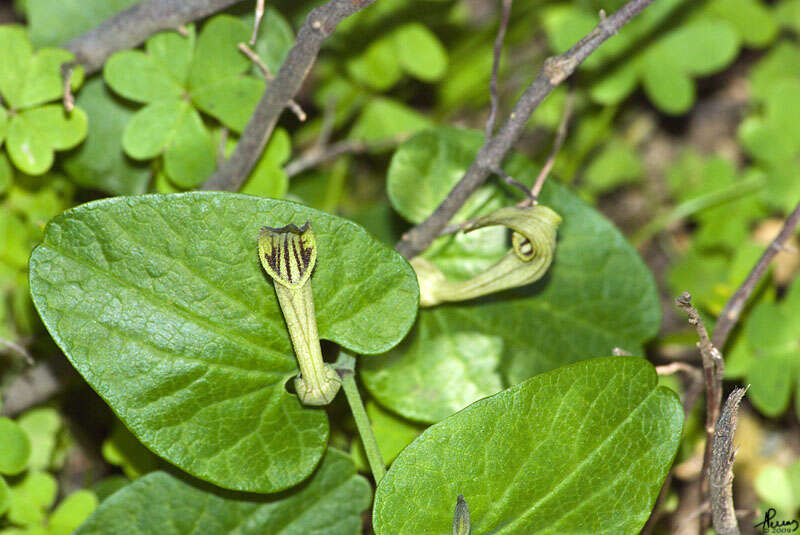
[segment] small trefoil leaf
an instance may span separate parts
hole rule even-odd
[[[459,494],[455,510],[452,533],[454,535],[470,535],[471,531],[471,522],[469,509],[464,496]]]
[[[310,222],[306,221],[302,228],[292,224],[279,228],[261,227],[258,240],[259,258],[264,269],[275,282],[274,286],[289,332],[301,372],[294,382],[296,392],[301,402],[307,405],[328,405],[340,390],[341,381],[337,372],[323,361],[317,327],[310,279],[317,260],[317,246]]]

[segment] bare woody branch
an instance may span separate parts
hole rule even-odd
[[[493,169],[498,168],[506,154],[521,135],[530,116],[553,89],[573,73],[582,62],[604,42],[646,7],[654,0],[632,0],[609,17],[602,17],[596,28],[567,51],[547,59],[541,71],[514,106],[508,118],[495,135],[487,139],[465,174],[435,211],[423,222],[406,233],[396,248],[406,258],[414,257],[426,249],[470,196],[483,184]]]
[[[268,83],[265,91],[247,125],[232,156],[203,184],[203,189],[236,191],[250,174],[274,128],[281,114],[295,95],[311,69],[323,42],[343,19],[374,3],[377,0],[331,0],[311,11],[298,32],[295,43],[274,79]]]
[[[737,388],[731,393],[726,401],[715,427],[712,451],[709,470],[709,493],[713,527],[718,535],[736,535],[740,534],[733,501],[732,491],[733,475],[732,471],[735,454],[733,440],[735,432],[738,407],[746,391],[746,388]]]
[[[150,0],[136,4],[114,16],[88,32],[67,42],[62,46],[74,54],[77,63],[83,66],[87,74],[100,70],[107,59],[115,52],[135,47],[141,44],[151,35],[157,32],[177,28],[186,23],[205,17],[235,4],[241,0]]]
[[[709,467],[714,441],[715,426],[720,412],[724,366],[722,355],[712,343],[705,326],[697,311],[691,304],[691,295],[685,291],[675,302],[689,317],[689,322],[696,330],[700,340],[697,344],[701,352],[706,395],[706,417],[705,421],[706,437],[706,442],[700,479],[698,483],[701,503],[705,502],[708,495],[708,482]]]
[[[719,316],[713,335],[713,342],[716,347],[723,348],[732,330],[736,324],[749,298],[763,276],[772,260],[783,248],[785,244],[794,233],[797,226],[800,221],[800,203],[799,203],[788,217],[778,235],[768,246],[745,280],[726,304]]]

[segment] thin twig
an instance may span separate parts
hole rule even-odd
[[[797,226],[800,221],[800,202],[788,217],[776,238],[770,243],[745,280],[728,301],[719,316],[714,332],[714,346],[719,347],[724,347],[730,333],[735,326],[750,296],[764,275],[773,258],[783,249],[784,245],[794,233]]]
[[[268,81],[272,81],[274,78],[268,67],[255,52],[245,43],[239,43],[238,48],[241,51],[259,68]],[[303,122],[307,119],[307,115],[298,103],[293,99],[288,101],[288,106],[301,122]]]
[[[4,347],[8,349],[12,353],[18,357],[24,360],[29,365],[34,365],[35,361],[29,351],[21,344],[11,340],[0,338],[0,350]]]
[[[561,121],[558,127],[551,151],[544,165],[540,171],[530,192],[530,196],[520,203],[523,207],[532,204],[537,204],[539,195],[546,180],[551,172],[557,156],[565,141],[568,128],[568,124],[572,113],[574,98],[574,94],[571,90],[567,96],[564,106]]]
[[[499,167],[506,154],[523,132],[531,115],[554,88],[572,74],[582,62],[604,42],[654,0],[631,0],[609,17],[602,17],[596,28],[567,51],[547,59],[541,71],[514,106],[508,118],[494,136],[486,140],[472,163],[461,179],[437,208],[427,219],[406,233],[396,247],[405,258],[412,258],[425,250],[439,234],[465,202],[485,181],[494,168]]]
[[[259,28],[265,9],[264,3],[265,4],[264,0],[257,0],[255,10],[255,14],[253,30],[250,42],[251,46],[255,45],[257,39]]]
[[[118,51],[134,48],[144,42],[148,37],[157,32],[172,29],[222,10],[241,0],[150,0],[138,3],[120,12],[88,32],[69,41],[61,46],[74,54],[78,64],[83,65],[87,75],[100,70],[109,56]]]
[[[496,38],[494,43],[492,72],[490,82],[490,114],[485,129],[486,139],[490,138],[494,132],[495,123],[499,107],[499,93],[498,88],[499,66],[501,58],[504,39],[507,29],[513,0],[502,0],[501,13],[501,18]]]
[[[529,191],[526,186],[504,172],[499,166],[493,169],[492,172],[498,175],[503,181],[512,186],[521,189],[525,196],[525,198],[517,204],[522,207],[529,206],[537,203],[537,199],[542,187],[552,168],[556,157],[562,146],[566,137],[568,123],[572,110],[572,105],[573,95],[571,91],[565,103],[562,119],[558,127],[551,152],[536,179],[533,187]],[[461,231],[469,227],[475,222],[475,217],[458,223],[445,226],[440,232],[440,236],[456,233]]]
[[[75,99],[71,89],[73,71],[76,64],[73,62],[68,62],[61,65],[61,74],[63,82],[63,104],[64,108],[67,112],[71,112],[74,108]]]
[[[671,375],[679,372],[683,372],[693,377],[701,374],[700,370],[690,365],[683,362],[673,362],[668,364],[654,367],[658,375]]]
[[[683,310],[689,317],[689,322],[695,329],[700,339],[698,345],[701,354],[706,392],[706,419],[705,423],[706,435],[706,443],[700,481],[700,495],[704,503],[708,493],[707,480],[711,453],[713,445],[715,425],[719,416],[722,396],[722,385],[724,370],[724,363],[721,354],[712,343],[704,324],[697,311],[691,304],[691,294],[685,292],[675,300],[677,306]]]
[[[726,401],[715,427],[712,452],[709,471],[709,484],[710,504],[713,526],[718,535],[736,535],[740,534],[734,506],[732,492],[733,474],[732,470],[735,456],[735,449],[733,445],[733,439],[735,432],[738,407],[746,391],[746,388],[737,388],[731,393]]]
[[[323,41],[333,32],[341,20],[374,3],[377,0],[331,0],[311,11],[298,31],[295,43],[289,52],[274,80],[268,81],[267,86],[241,137],[233,154],[203,185],[204,190],[219,190],[236,191],[247,178],[258,160],[282,112],[294,97],[310,70],[317,56]]]
[[[345,154],[356,154],[389,148],[403,142],[409,136],[406,135],[388,139],[370,142],[345,140],[321,148],[314,146],[293,160],[287,163],[284,170],[290,178],[318,165],[334,159]]]
[[[506,173],[502,168],[498,166],[491,171],[497,175],[507,184],[520,190],[526,197],[530,195],[530,193],[526,185],[523,184]]]

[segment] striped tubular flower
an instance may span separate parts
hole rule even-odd
[[[306,222],[301,228],[291,224],[281,228],[261,227],[258,240],[259,256],[263,268],[273,279],[275,289],[289,332],[300,370],[299,376],[295,378],[294,384],[297,395],[303,404],[320,406],[329,404],[340,390],[341,380],[337,372],[323,360],[317,327],[310,279],[317,260],[317,246],[310,222]]]

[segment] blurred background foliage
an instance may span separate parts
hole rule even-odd
[[[656,277],[662,300],[663,322],[658,336],[647,345],[647,355],[655,364],[680,359],[699,363],[693,333],[672,305],[672,297],[688,290],[710,326],[800,197],[800,0],[659,0],[602,47],[536,111],[516,149],[540,166],[547,156],[570,94],[574,102],[566,141],[557,156],[551,180],[561,182],[612,220],[637,248]],[[141,51],[117,53],[100,74],[73,77],[76,105],[73,117],[41,133],[37,120],[53,126],[50,115],[61,98],[56,48],[136,0],[18,0],[0,5],[0,26],[0,50],[20,50],[25,62],[14,68],[41,73],[23,86],[7,63],[0,67],[0,205],[0,333],[4,385],[9,385],[29,369],[28,355],[38,362],[62,358],[39,322],[28,296],[26,262],[49,218],[78,203],[105,196],[196,189],[232,150],[263,90],[265,74],[235,47],[249,39],[253,18],[249,2],[202,22],[151,37]],[[394,244],[408,224],[393,212],[386,191],[386,177],[394,150],[419,131],[443,125],[482,130],[488,114],[492,50],[499,17],[499,3],[491,0],[384,0],[344,21],[329,40],[296,101],[309,117],[304,123],[287,110],[242,192],[297,201],[354,219],[387,243]],[[69,534],[106,495],[161,465],[84,386],[48,404],[0,421],[0,534]],[[753,511],[773,507],[790,519],[800,513],[800,282],[792,283],[800,264],[795,237],[771,267],[724,352],[729,383],[751,385],[740,418],[735,484],[738,509]],[[515,0],[500,69],[501,112],[506,113],[549,55],[566,49],[595,26],[601,9],[609,14],[625,3],[621,0]],[[271,0],[253,49],[272,74],[277,72],[312,1]],[[388,462],[424,428],[370,401],[367,408]],[[699,402],[689,423],[674,476],[681,482],[698,476],[703,436]],[[345,411],[336,404],[332,444],[349,451],[364,470],[364,456]],[[310,166],[302,164],[339,142],[343,153]],[[673,490],[656,514],[664,516],[677,506]],[[662,380],[680,392],[685,386],[674,376]],[[18,147],[27,142],[39,149],[22,157]]]

